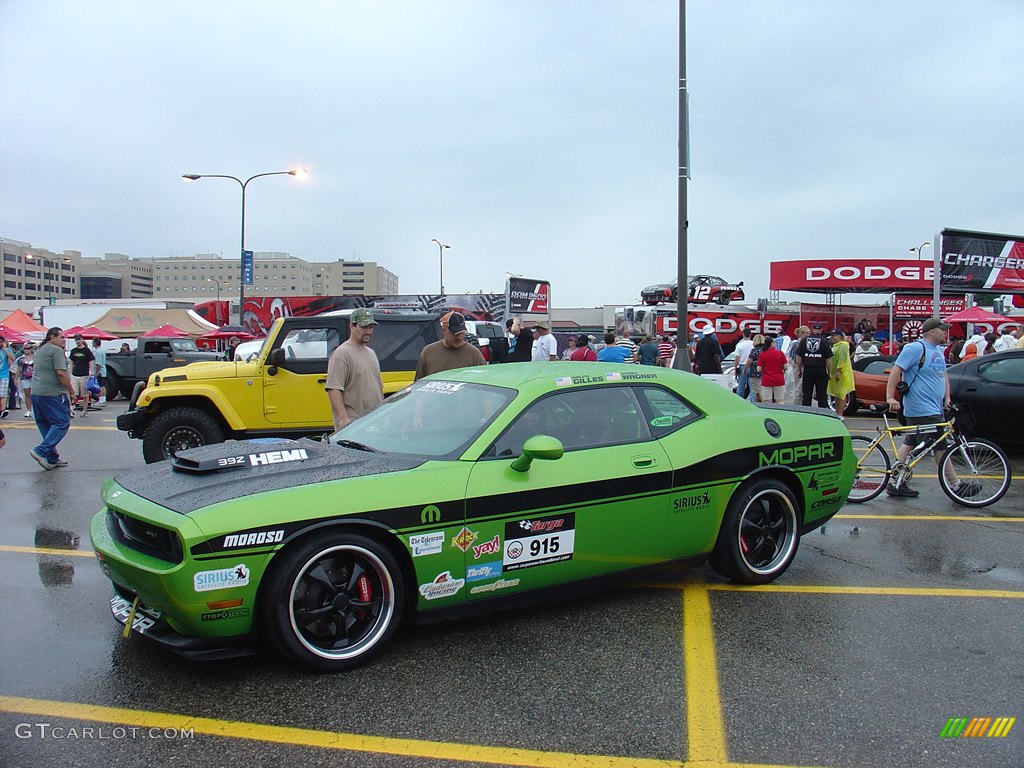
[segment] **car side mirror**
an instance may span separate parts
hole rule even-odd
[[[525,441],[521,455],[513,461],[511,468],[518,472],[527,472],[535,459],[544,460],[557,460],[563,456],[564,450],[562,443],[556,438],[546,435],[535,435]]]
[[[268,375],[274,376],[278,371],[278,366],[282,365],[286,359],[286,351],[282,348],[278,348],[271,352],[268,358],[270,364],[267,370]]]

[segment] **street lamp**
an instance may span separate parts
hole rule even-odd
[[[919,261],[923,253],[923,249],[930,247],[931,243],[926,241],[917,247],[913,247],[908,250],[911,252],[916,254]]]
[[[182,175],[182,179],[187,182],[192,182],[202,178],[223,178],[233,180],[240,184],[241,192],[241,251],[240,255],[241,263],[239,302],[239,325],[244,325],[243,315],[244,311],[245,279],[245,210],[246,190],[248,183],[257,178],[276,175],[287,175],[304,178],[309,174],[308,169],[300,168],[286,171],[261,173],[252,176],[244,181],[231,175],[213,174],[188,174]]]
[[[25,254],[25,258],[29,260],[38,259],[44,262],[43,273],[43,291],[45,294],[46,288],[46,266],[53,268],[57,273],[59,279],[59,264],[43,256],[36,254]],[[60,263],[70,263],[70,259],[65,257]],[[48,300],[52,303],[55,299],[51,296]]]
[[[215,282],[217,287],[217,302],[220,303],[221,280],[214,278],[207,278],[207,282]]]
[[[431,242],[439,246],[440,288],[440,295],[444,296],[445,294],[443,282],[443,249],[452,249],[452,246],[448,244],[442,244],[439,240],[435,238]]]

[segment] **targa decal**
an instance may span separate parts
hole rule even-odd
[[[505,572],[543,565],[572,559],[574,548],[574,513],[570,512],[563,515],[524,520],[505,524],[505,546],[502,564]]]

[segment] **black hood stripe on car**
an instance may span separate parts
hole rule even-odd
[[[250,495],[342,479],[411,470],[425,463],[427,459],[402,457],[391,454],[367,452],[309,440],[275,440],[271,441],[233,441],[187,450],[181,455],[197,465],[211,461],[241,459],[238,463],[226,466],[231,471],[217,471],[184,475],[168,461],[137,468],[117,475],[114,480],[123,488],[143,498],[181,514],[186,514],[211,505]],[[251,458],[254,454],[260,457],[254,465]],[[294,457],[299,453],[304,454],[305,458]]]

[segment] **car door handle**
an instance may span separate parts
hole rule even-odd
[[[969,392],[976,392],[977,388],[974,386],[969,386],[964,389]]]
[[[632,463],[634,467],[643,468],[655,466],[656,460],[650,456],[636,456],[632,458]]]
[[[325,384],[326,382],[326,377],[324,378],[318,378],[317,381],[318,384]]]

